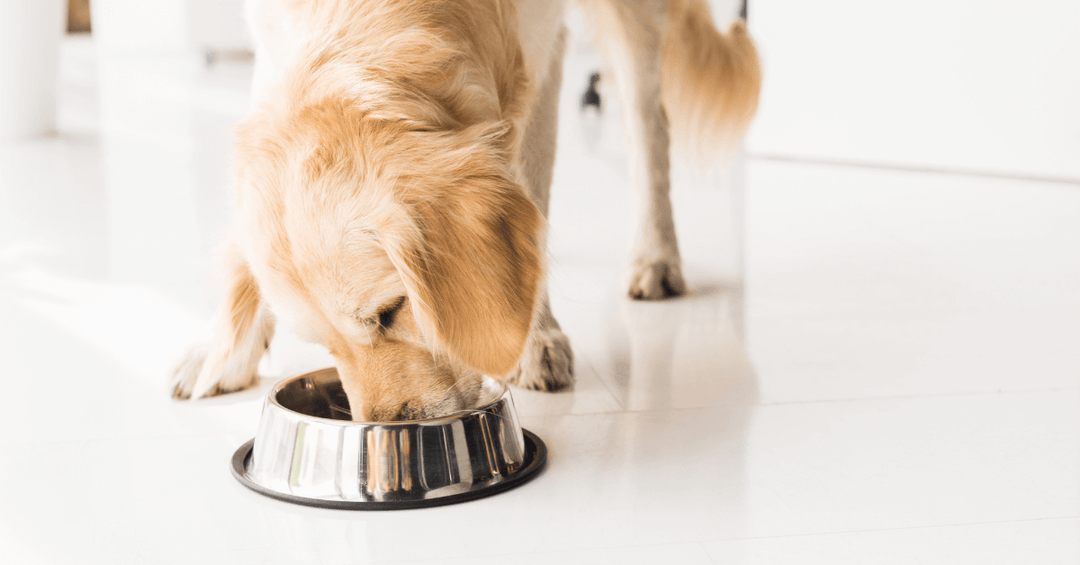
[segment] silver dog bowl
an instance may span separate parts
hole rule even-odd
[[[289,378],[275,386],[267,397],[256,437],[239,448],[232,458],[232,474],[245,486],[264,495],[289,502],[327,508],[375,510],[427,507],[466,501],[498,493],[528,481],[542,469],[546,461],[546,446],[537,436],[520,427],[509,390],[500,382],[485,376],[481,407],[438,419],[387,422],[352,422],[348,401],[334,367]]]

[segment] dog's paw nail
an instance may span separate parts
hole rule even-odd
[[[182,400],[191,399],[195,383],[207,356],[208,347],[204,344],[200,343],[189,348],[173,369],[169,383],[169,387],[172,398]]]
[[[642,300],[653,300],[682,295],[686,293],[686,284],[679,267],[677,263],[659,261],[651,263],[638,264],[632,269],[628,291],[629,297]]]

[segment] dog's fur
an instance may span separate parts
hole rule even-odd
[[[234,176],[238,207],[234,236],[227,246],[227,293],[210,346],[194,347],[174,374],[174,396],[195,398],[240,390],[257,382],[256,367],[273,334],[275,315],[332,352],[356,419],[390,420],[440,416],[474,404],[483,372],[532,388],[556,390],[573,382],[570,344],[551,314],[543,284],[544,226],[555,151],[555,127],[564,38],[561,1],[544,0],[249,0],[248,12],[257,46],[253,112],[237,130]],[[677,137],[696,147],[738,139],[756,108],[760,79],[755,51],[741,21],[725,35],[715,31],[703,0],[580,0],[583,10],[594,17],[599,37],[609,55],[626,112],[633,186],[641,217],[632,242],[627,287],[632,298],[655,299],[685,292],[668,194],[669,115]]]

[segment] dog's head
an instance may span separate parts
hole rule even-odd
[[[528,335],[542,272],[542,216],[510,174],[509,158],[500,149],[505,130],[485,125],[444,131],[410,129],[407,124],[370,116],[341,101],[316,104],[275,118],[256,113],[238,129],[235,172],[238,200],[238,238],[263,297],[278,316],[309,340],[324,344],[335,358],[356,419],[391,420],[441,416],[469,406],[478,396],[481,372],[502,377],[514,367]]]

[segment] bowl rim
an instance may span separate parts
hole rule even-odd
[[[415,509],[448,505],[480,499],[512,489],[529,482],[544,472],[548,461],[548,450],[544,441],[531,431],[521,428],[525,450],[525,459],[519,469],[502,480],[475,489],[439,497],[398,501],[349,500],[334,498],[307,497],[279,491],[254,481],[248,473],[247,467],[252,453],[255,439],[250,440],[239,447],[234,453],[230,462],[230,470],[235,479],[250,490],[273,499],[294,504],[335,510],[384,511]]]
[[[337,367],[330,366],[310,371],[282,379],[271,388],[267,396],[267,403],[287,413],[296,415],[305,419],[345,426],[366,426],[403,427],[421,425],[442,425],[472,415],[489,412],[492,407],[507,400],[511,393],[509,387],[505,381],[483,374],[482,378],[486,381],[491,381],[500,387],[500,392],[494,400],[478,407],[458,411],[448,415],[436,418],[407,420],[381,421],[362,421],[327,418],[301,413],[284,406],[277,401],[277,394],[290,383],[316,374],[331,371],[337,374]]]

